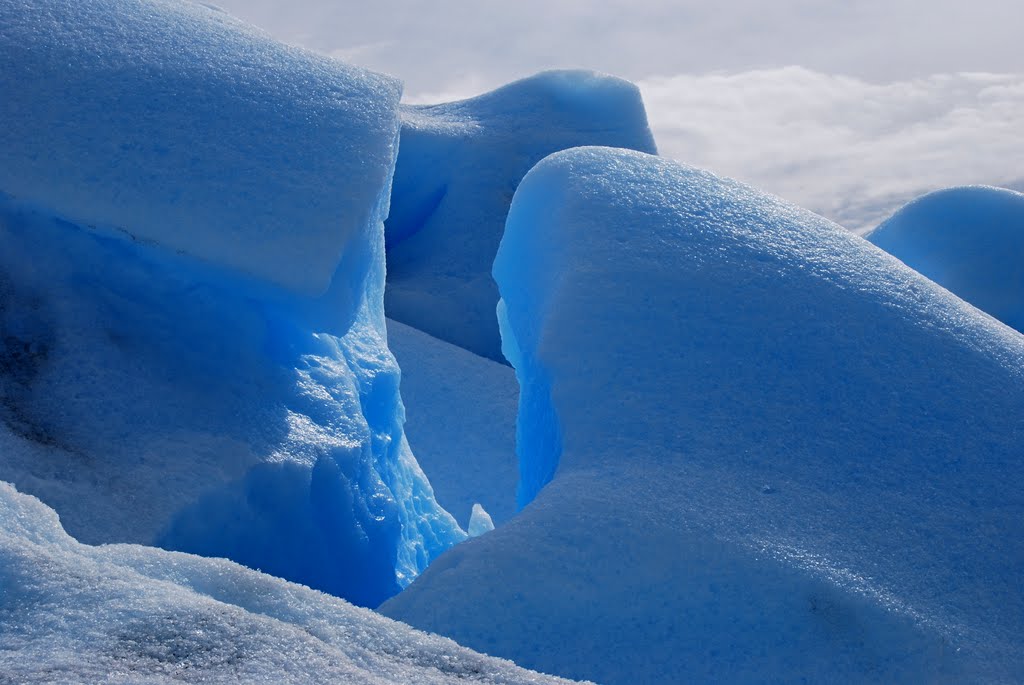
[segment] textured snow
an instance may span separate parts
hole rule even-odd
[[[1024,194],[1005,189],[982,186],[968,186],[935,191],[908,204],[866,236],[868,240],[955,294],[1019,331],[1024,330]]]
[[[733,181],[643,154],[603,148],[580,148],[551,155],[530,172],[517,190],[493,271],[503,299],[502,324],[505,347],[521,386],[518,443],[525,511],[506,524],[447,552],[404,592],[381,607],[386,614],[536,669],[603,682],[1012,682],[1024,679],[1024,597],[1020,591],[1024,540],[1021,441],[1024,436],[1024,338],[835,224]]]
[[[508,366],[481,357],[393,320],[387,320],[388,343],[402,370],[401,392],[406,411],[405,432],[418,462],[430,480],[438,502],[466,526],[474,504],[480,503],[498,526],[517,512],[515,495],[518,478],[515,441],[515,425],[519,392],[514,373]]]
[[[133,545],[86,546],[65,534],[55,513],[37,500],[0,484],[0,681],[14,683],[92,682],[125,683],[235,682],[279,684],[321,682],[374,684],[391,683],[490,683],[499,684],[566,682],[527,671],[507,662],[477,654],[439,636],[427,635],[336,598],[241,567],[224,559],[208,559]]]
[[[605,145],[654,152],[655,147],[637,86],[617,78],[584,71],[551,71],[518,81],[476,98],[446,104],[404,107],[400,149],[386,229],[388,252],[388,288],[386,294],[388,316],[488,358],[503,362],[494,311],[499,296],[489,271],[500,240],[508,208],[519,181],[531,167],[549,153],[580,145]]]
[[[120,232],[235,269],[307,295],[323,294],[342,261],[349,276],[366,267],[361,257],[350,258],[386,213],[386,190],[394,163],[401,87],[398,81],[279,43],[227,15],[200,4],[170,0],[3,0],[0,4],[0,173],[0,190],[26,204],[37,205],[86,227]],[[361,295],[357,290],[335,295],[346,298],[339,308],[352,312]]]
[[[398,85],[388,79],[275,43],[218,12],[190,3],[130,0],[72,2],[13,0],[2,3],[0,93],[0,323],[0,477],[56,509],[70,533],[85,543],[136,542],[226,558],[372,606],[393,595],[443,550],[466,536],[435,499],[404,438],[398,367],[387,348],[383,309],[385,216],[396,149]]]

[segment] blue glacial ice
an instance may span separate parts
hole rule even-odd
[[[438,636],[430,636],[334,597],[247,569],[224,559],[211,559],[128,544],[94,547],[78,543],[64,532],[55,513],[37,500],[0,482],[0,680],[21,685],[36,683],[266,683],[276,685],[327,682],[379,685],[398,683],[437,685],[471,682],[498,685],[555,684],[567,682],[527,671],[508,662],[475,653]]]
[[[387,349],[383,311],[385,218],[399,130],[398,82],[278,43],[216,11],[197,4],[149,0],[5,0],[0,7],[0,121],[0,379],[0,477],[55,508],[69,532],[85,543],[135,542],[224,557],[372,606],[405,586],[439,552],[466,536],[438,504],[403,435],[398,366]]]
[[[1024,541],[1024,460],[1024,339],[862,239],[817,216],[731,180],[640,153],[604,148],[579,148],[551,155],[529,172],[516,192],[493,271],[502,297],[502,339],[522,388],[517,422],[524,510],[504,526],[449,550],[401,594],[382,605],[385,614],[535,669],[611,684],[645,682],[1014,682],[1024,679],[1024,596],[1020,591]]]
[[[388,284],[385,300],[389,317],[491,359],[504,362],[494,313],[499,294],[489,272],[502,234],[508,208],[519,181],[533,165],[552,152],[580,145],[602,145],[654,152],[655,148],[638,88],[627,81],[586,71],[549,71],[524,79],[473,99],[436,105],[403,107],[400,151],[394,178],[390,215],[386,221]]]
[[[958,296],[1019,331],[1024,330],[1024,194],[1005,189],[982,186],[968,186],[946,189],[927,194],[906,205],[866,236],[868,240]]]

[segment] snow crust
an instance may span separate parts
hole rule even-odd
[[[499,295],[489,272],[503,231],[508,208],[519,181],[531,167],[549,153],[580,145],[603,145],[655,152],[655,146],[638,89],[628,81],[587,71],[550,71],[526,78],[470,100],[435,105],[402,107],[401,143],[386,228],[388,251],[388,284],[386,304],[389,317],[491,359],[503,362],[494,311]]]
[[[1024,601],[1020,589],[1024,545],[1021,442],[1024,431],[1024,338],[835,224],[738,183],[640,153],[602,148],[579,148],[551,155],[529,172],[517,191],[493,271],[503,299],[503,342],[521,385],[517,444],[526,509],[511,521],[444,554],[408,589],[381,607],[386,614],[537,669],[604,682],[1004,682],[1024,679]]]
[[[187,2],[14,0],[2,6],[0,93],[0,318],[0,477],[56,509],[70,532],[85,543],[134,542],[227,558],[373,607],[395,593],[443,550],[466,535],[438,504],[404,437],[398,366],[387,349],[383,311],[384,225],[396,149],[398,85],[392,80],[275,43],[220,12]]]
[[[236,269],[308,296],[325,292],[342,261],[347,274],[357,274],[364,260],[347,258],[363,244],[387,211],[379,198],[392,173],[399,126],[397,106],[401,90],[399,81],[275,42],[265,34],[205,5],[171,0],[5,0],[0,8],[0,122],[0,189],[22,203],[39,206],[63,218],[99,230],[114,231]],[[351,312],[359,301],[359,292],[349,292],[339,308]]]
[[[560,683],[567,682],[527,671],[508,662],[478,654],[440,637],[425,634],[339,599],[241,567],[224,559],[209,559],[134,545],[86,546],[65,534],[55,513],[33,497],[18,493],[10,484],[0,483],[0,613],[4,617],[0,635],[0,680],[21,683],[83,682],[128,683],[295,683],[328,682],[368,684],[399,683],[447,684],[468,682],[501,684]]]
[[[866,236],[868,240],[948,290],[1019,331],[1024,331],[1024,221],[1024,194],[1006,189],[982,186],[969,186],[940,190],[921,197],[908,204]]]

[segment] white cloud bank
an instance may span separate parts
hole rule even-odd
[[[729,74],[651,78],[639,82],[661,154],[746,181],[824,215],[859,233],[872,228],[907,200],[935,188],[979,183],[1023,189],[1024,181],[1024,74],[958,73],[881,84],[791,67]]]

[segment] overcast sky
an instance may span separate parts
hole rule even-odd
[[[215,4],[289,42],[402,78],[408,101],[427,102],[467,97],[546,68],[585,67],[628,78],[640,84],[661,154],[750,182],[862,232],[904,202],[927,190],[957,184],[984,183],[1024,189],[1024,3],[1019,0],[853,0],[830,2],[823,0],[721,0],[713,2],[650,0],[524,0],[500,3],[466,0],[383,0],[361,3],[332,0],[214,0]]]

